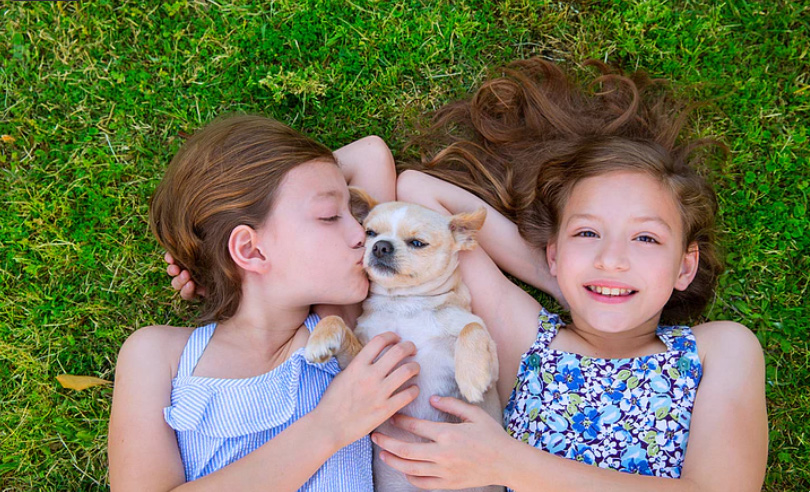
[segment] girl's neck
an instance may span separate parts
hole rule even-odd
[[[242,360],[231,362],[233,370],[238,371],[242,378],[267,372],[282,364],[297,350],[305,345],[308,338],[308,330],[303,324],[310,311],[309,306],[294,308],[275,309],[271,306],[266,305],[253,309],[247,309],[243,304],[234,316],[223,322],[218,324],[213,340],[225,352]]]
[[[302,326],[310,311],[310,306],[291,308],[274,308],[270,306],[262,306],[257,309],[250,309],[241,305],[236,314],[227,320],[218,324],[217,331],[223,339],[227,339],[234,343],[271,353],[283,348],[292,339]]]
[[[580,322],[574,316],[574,321],[562,330],[552,343],[552,348],[588,356],[607,359],[630,358],[645,356],[666,351],[666,346],[659,338],[656,333],[658,318],[653,319],[641,326],[630,330],[617,333],[612,333],[596,330],[584,323]]]
[[[194,376],[230,379],[245,379],[268,373],[289,359],[296,350],[305,346],[309,333],[303,323],[309,312],[309,305],[296,309],[272,309],[263,305],[261,310],[248,310],[241,307],[233,317],[219,323],[194,372]]]

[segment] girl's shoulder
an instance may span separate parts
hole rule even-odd
[[[181,356],[191,334],[196,329],[192,327],[178,327],[166,325],[152,325],[138,329],[129,336],[120,349],[118,359],[120,364],[121,360],[139,361],[139,365],[162,367],[170,371],[171,375],[170,379],[175,377]]]
[[[763,352],[759,341],[753,332],[746,326],[733,321],[721,320],[702,323],[691,328],[695,338],[701,362],[705,364],[706,360],[732,360],[737,359],[746,360],[759,359],[763,357]]]

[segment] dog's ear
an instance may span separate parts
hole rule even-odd
[[[460,250],[469,250],[474,249],[477,243],[475,237],[476,233],[483,226],[487,213],[485,207],[481,207],[474,212],[457,214],[452,216],[449,225],[451,231]]]
[[[377,205],[377,203],[370,195],[360,188],[349,186],[350,198],[350,210],[355,219],[362,224],[368,214],[373,207]]]

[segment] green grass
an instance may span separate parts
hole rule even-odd
[[[257,6],[241,2],[182,0],[173,3],[96,1],[88,2],[5,2],[0,8],[2,113],[0,132],[16,140],[0,143],[0,192],[5,213],[0,221],[0,489],[5,490],[80,490],[106,487],[106,429],[112,392],[108,387],[75,392],[60,388],[54,377],[62,372],[112,378],[117,348],[136,327],[156,323],[183,323],[191,308],[171,295],[159,249],[146,228],[147,200],[183,134],[230,110],[256,112],[276,117],[336,148],[368,133],[384,136],[398,156],[414,118],[472,90],[494,67],[519,57],[539,55],[573,64],[589,57],[611,60],[630,70],[639,67],[673,81],[685,96],[714,100],[714,107],[700,118],[701,133],[722,135],[734,154],[716,175],[728,268],[708,317],[741,321],[755,331],[766,351],[771,439],[767,491],[810,489],[810,359],[807,336],[809,251],[808,188],[808,110],[810,106],[810,7],[788,1],[572,2],[514,0],[276,1]]]

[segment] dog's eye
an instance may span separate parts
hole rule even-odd
[[[408,244],[416,248],[422,248],[427,246],[428,244],[421,241],[417,239],[414,239],[410,240]]]
[[[376,237],[377,233],[374,231],[370,229],[366,230],[366,235],[369,237]]]

